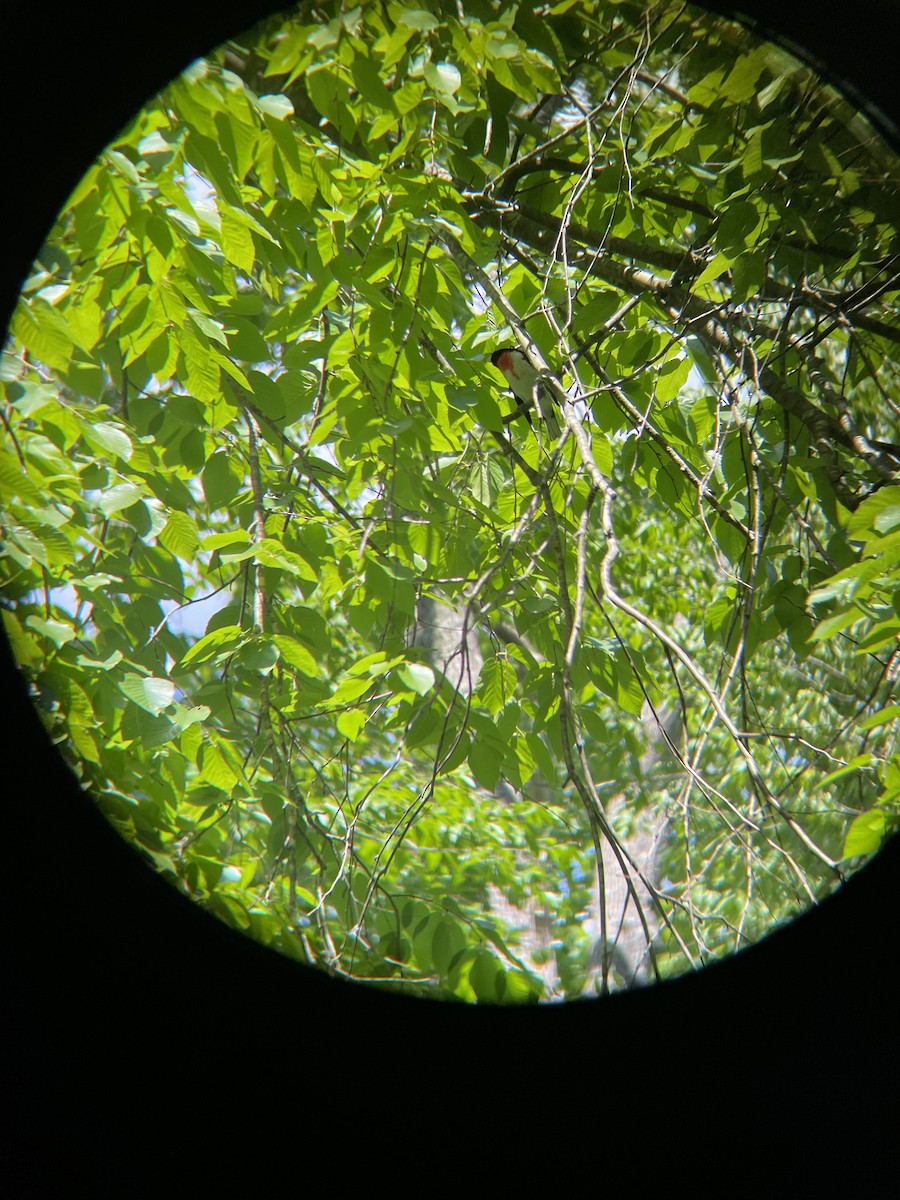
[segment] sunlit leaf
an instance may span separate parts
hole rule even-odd
[[[848,831],[844,843],[843,852],[845,859],[860,855],[868,855],[873,853],[880,847],[887,830],[887,822],[885,813],[877,809],[870,812],[861,814],[854,819]]]
[[[126,674],[118,685],[120,689],[128,698],[154,716],[158,715],[170,705],[175,696],[175,686],[169,679],[133,674]]]

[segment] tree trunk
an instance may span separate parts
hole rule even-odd
[[[652,981],[651,954],[660,930],[660,918],[646,885],[632,875],[633,890],[629,888],[626,877],[609,841],[604,838],[602,845],[604,900],[606,919],[606,956],[603,952],[600,883],[599,875],[595,878],[592,896],[594,947],[585,992],[608,991],[611,980],[603,978],[604,960],[626,988]],[[636,799],[623,789],[605,805],[610,826],[617,832],[630,824],[631,832],[620,836],[621,846],[653,889],[661,882],[660,861],[668,834],[669,818],[653,801],[655,766],[661,762],[665,766],[675,761],[669,743],[678,747],[684,730],[680,713],[656,713],[645,703],[642,719],[645,751],[640,761],[640,789],[643,794],[640,810],[632,816],[626,810]]]
[[[621,986],[627,987],[649,982],[651,947],[659,933],[660,922],[646,887],[637,879],[633,887],[640,901],[640,912],[612,846],[604,839],[602,849],[608,953],[602,954],[599,878],[595,878],[592,896],[592,916],[589,928],[595,943],[585,992],[606,991],[617,980],[603,979],[603,958]],[[411,644],[427,649],[433,668],[445,675],[465,701],[477,685],[483,662],[476,632],[470,624],[464,607],[455,607],[429,596],[419,600]],[[532,899],[523,907],[516,906],[495,885],[488,885],[488,910],[519,937],[517,944],[528,967],[543,979],[549,999],[559,996],[559,974],[553,946],[553,913],[543,909]],[[617,834],[622,848],[654,887],[660,883],[659,858],[667,834],[668,818],[657,811],[650,797],[631,821],[627,809],[635,801],[625,789],[612,798],[606,808],[610,823]],[[660,714],[660,722],[647,706],[642,716],[645,750],[640,763],[641,787],[651,784],[654,765],[672,757],[666,738],[678,746],[682,727],[679,714]],[[517,795],[506,781],[500,781],[493,795],[505,802]]]

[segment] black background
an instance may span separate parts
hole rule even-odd
[[[265,951],[213,921],[156,876],[112,833],[57,760],[41,732],[3,642],[0,687],[0,1021],[0,1197],[135,1196],[298,1194],[309,1187],[389,1189],[400,1194],[507,1191],[566,1193],[578,1184],[600,1195],[616,1193],[722,1196],[896,1195],[898,922],[896,842],[819,909],[723,966],[637,995],[528,1011],[425,1004],[334,982]],[[0,184],[6,216],[0,230],[0,320],[4,326],[45,231],[90,161],[142,104],[187,63],[275,6],[257,1],[150,0],[142,6],[93,0],[57,9],[15,2],[0,9]],[[896,121],[900,116],[896,63],[900,26],[894,0],[828,7],[746,0],[740,9],[807,50]]]

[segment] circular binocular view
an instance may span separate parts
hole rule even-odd
[[[499,1],[362,3],[352,8],[301,3],[192,63],[98,155],[49,232],[12,320],[0,367],[0,515],[3,625],[50,739],[115,830],[176,888],[223,921],[282,954],[336,976],[427,997],[503,1004],[593,997],[690,972],[747,946],[834,891],[895,829],[900,789],[896,684],[900,630],[899,162],[864,115],[799,60],[736,23],[681,5],[575,0],[528,9]]]

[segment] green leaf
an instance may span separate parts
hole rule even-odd
[[[283,659],[291,666],[308,676],[313,678],[321,676],[321,669],[313,656],[304,644],[292,636],[278,634],[273,636],[273,642],[277,647]]]
[[[422,32],[428,32],[439,27],[440,23],[431,13],[423,9],[404,9],[398,12],[395,19],[399,25],[404,25]]]
[[[691,370],[691,361],[685,357],[671,358],[661,367],[657,375],[656,384],[656,393],[658,401],[663,404],[667,403],[675,398],[680,392],[687,380]]]
[[[766,68],[769,52],[768,46],[763,45],[739,57],[722,84],[721,96],[734,103],[741,103],[748,100],[756,94],[759,77]]]
[[[893,704],[887,706],[863,720],[859,722],[858,728],[863,731],[879,727],[892,721],[900,717],[900,704]]]
[[[888,824],[886,814],[877,808],[856,817],[851,824],[844,841],[843,854],[844,858],[872,854],[879,849],[886,835]]]
[[[404,661],[402,656],[388,658],[384,651],[377,651],[362,657],[346,669],[349,676],[367,675],[371,677],[376,677],[384,674],[395,666]]]
[[[764,256],[760,253],[746,252],[738,256],[733,268],[732,277],[732,294],[734,303],[740,304],[757,295],[762,288],[766,278],[766,264]]]
[[[252,273],[255,261],[255,249],[252,235],[248,224],[240,212],[232,206],[222,205],[220,213],[221,223],[222,247],[228,260],[237,266],[248,275]]]
[[[591,677],[601,691],[615,701],[624,711],[637,715],[641,713],[644,701],[644,695],[632,661],[631,662],[620,647],[611,648],[591,638],[591,650],[587,658]]]
[[[26,618],[25,625],[39,634],[50,639],[58,649],[75,638],[75,631],[69,626],[57,621],[41,618],[33,615]]]
[[[69,734],[76,749],[81,758],[95,764],[100,764],[102,760],[100,751],[94,738],[88,729],[75,720],[70,719],[68,725]]]
[[[719,245],[738,255],[745,250],[754,246],[763,224],[764,219],[755,205],[747,200],[739,200],[729,204],[727,208],[719,217],[716,237]]]
[[[529,782],[536,770],[536,763],[532,753],[533,740],[521,735],[517,728],[512,735],[512,744],[515,757],[515,768],[518,774],[518,786],[523,787]],[[556,772],[552,772],[546,778],[551,779]]]
[[[270,359],[272,354],[267,343],[255,325],[248,319],[238,316],[231,316],[225,328],[229,353],[245,362],[252,363],[262,362]]]
[[[180,512],[171,512],[168,516],[166,523],[159,535],[159,542],[172,553],[188,561],[192,560],[200,544],[200,539],[195,520],[187,514]]]
[[[248,550],[236,555],[223,557],[235,562],[244,558],[252,556],[264,565],[281,568],[297,578],[312,582],[318,582],[318,574],[304,558],[296,552],[285,549],[279,542],[272,538],[264,538],[257,545],[249,547]]]
[[[369,58],[357,57],[352,62],[352,72],[355,84],[360,92],[369,103],[392,114],[396,114],[396,107],[392,93],[387,87],[376,66]]]
[[[199,639],[183,656],[178,666],[182,667],[197,664],[232,653],[243,643],[247,636],[245,632],[240,626],[230,625],[216,630]]]
[[[213,551],[228,547],[238,550],[250,546],[252,541],[249,531],[242,529],[237,529],[217,534],[211,534],[203,538],[203,549],[207,551]]]
[[[517,678],[515,669],[506,657],[494,656],[484,662],[479,680],[478,692],[488,711],[493,715],[500,711],[516,692]]]
[[[512,970],[507,973],[504,999],[508,1003],[533,1003],[541,997],[540,983],[521,970]]]
[[[265,675],[271,674],[279,659],[279,651],[272,641],[254,632],[236,651],[235,660],[243,668]]]
[[[30,352],[36,359],[57,370],[65,371],[70,363],[75,343],[72,333],[63,317],[44,301],[37,297],[29,302],[20,301],[13,317],[11,328],[13,334]]]
[[[222,325],[199,310],[188,305],[186,312],[188,316],[205,336],[217,342],[227,349],[228,343]]]
[[[405,663],[398,671],[399,677],[414,691],[420,695],[427,695],[434,686],[435,678],[434,671],[430,668],[421,664],[413,663]]]
[[[294,106],[287,96],[280,94],[266,94],[254,98],[253,103],[258,110],[275,119],[281,121],[294,114]]]
[[[286,404],[278,382],[262,371],[252,369],[248,374],[248,381],[250,385],[254,402],[265,415],[277,421],[284,421]]]
[[[336,722],[339,732],[352,742],[356,741],[365,727],[368,715],[364,709],[353,708],[339,714]]]
[[[500,963],[489,952],[482,952],[477,955],[470,968],[469,975],[469,981],[479,1002],[496,1003],[502,1000],[505,992],[505,973]]]
[[[333,708],[355,701],[365,695],[373,687],[372,680],[365,678],[351,678],[343,680],[328,699],[320,703],[319,707],[324,709]]]
[[[208,344],[201,340],[193,325],[189,323],[178,328],[177,335],[184,357],[187,385],[199,399],[213,403],[221,398],[221,383],[219,369],[210,353]]]
[[[172,703],[175,693],[175,685],[168,679],[129,673],[118,684],[119,690],[141,708],[156,717]]]
[[[102,493],[97,502],[97,506],[107,517],[111,517],[134,504],[141,498],[141,487],[128,483],[115,485]]]
[[[885,534],[900,526],[900,503],[889,503],[876,514],[874,522],[874,528],[880,533]]]
[[[692,292],[700,289],[706,284],[718,279],[722,275],[731,267],[734,260],[732,256],[720,251],[714,257],[692,285]]]
[[[231,453],[221,448],[212,454],[201,473],[201,480],[206,500],[212,509],[225,509],[237,495],[243,483],[243,475],[239,470]],[[208,538],[204,543],[204,549],[213,549]]]
[[[173,719],[179,729],[184,730],[208,720],[211,715],[211,710],[208,706],[204,705],[186,707],[181,705],[176,705],[175,713]]]
[[[861,770],[867,769],[875,765],[875,756],[869,753],[865,753],[856,756],[851,760],[825,776],[817,782],[816,787],[823,788],[840,779]]]
[[[230,794],[238,778],[217,744],[209,743],[203,745],[200,757],[200,780],[219,790]]]
[[[458,924],[448,919],[441,919],[434,932],[432,940],[432,955],[435,966],[441,974],[446,974],[450,969],[457,955],[461,953],[465,946],[465,938]]]
[[[24,502],[32,504],[41,504],[44,499],[43,493],[34,481],[27,474],[17,458],[12,454],[0,448],[0,499],[7,500],[17,496]]]
[[[492,792],[499,781],[503,758],[503,750],[499,744],[483,736],[479,736],[471,745],[468,755],[468,762],[477,783],[487,791]]]
[[[447,62],[434,63],[430,62],[425,65],[424,75],[427,83],[438,92],[452,95],[458,90],[461,84],[461,75],[459,70],[454,64]]]

